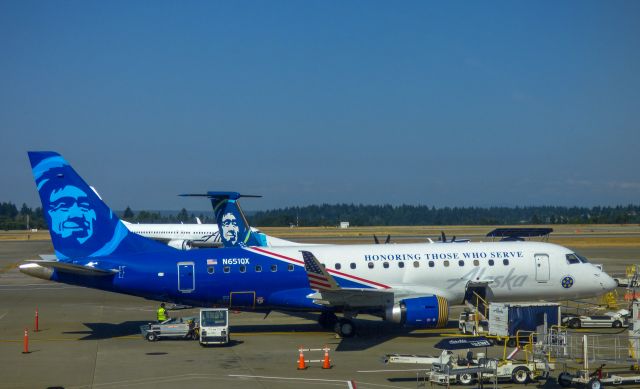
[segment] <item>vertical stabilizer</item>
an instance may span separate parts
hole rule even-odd
[[[52,241],[57,257],[61,259],[84,257],[92,257],[148,251],[172,250],[166,246],[132,233],[122,224],[114,212],[105,204],[91,187],[82,179],[62,156],[54,152],[28,152],[34,178],[41,201],[44,215],[48,224]]]
[[[242,195],[236,192],[211,191],[204,194],[185,194],[180,196],[192,196],[207,197],[211,200],[216,219],[217,224],[220,230],[221,241],[224,247],[261,246],[266,246],[266,240],[263,234],[252,231],[250,226],[237,200],[242,197],[262,197],[251,195]]]

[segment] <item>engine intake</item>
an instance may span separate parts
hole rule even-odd
[[[385,320],[411,327],[430,328],[442,328],[447,325],[449,309],[447,300],[439,296],[431,296],[427,297],[414,298],[401,300],[400,302],[388,307],[385,312]]]

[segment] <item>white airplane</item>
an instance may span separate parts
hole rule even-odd
[[[126,221],[122,221],[129,231],[145,237],[165,243],[171,247],[182,250],[189,250],[193,248],[210,248],[223,246],[220,237],[219,229],[217,224],[205,224],[201,223],[200,219],[196,218],[197,224],[179,224],[175,223],[171,224],[131,223]],[[252,231],[264,237],[263,247],[297,246],[302,244],[267,235],[252,227]]]

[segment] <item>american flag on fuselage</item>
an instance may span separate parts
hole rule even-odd
[[[301,251],[302,253],[309,282],[311,288],[321,290],[334,290],[339,289],[335,281],[332,276],[331,277],[311,252],[307,251]]]

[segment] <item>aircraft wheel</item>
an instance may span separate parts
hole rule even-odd
[[[158,336],[153,332],[149,332],[146,337],[148,341],[153,342],[158,340]]]
[[[569,321],[569,325],[568,325],[570,328],[577,329],[581,328],[581,323],[580,319],[576,318],[574,318]]]
[[[528,368],[523,366],[517,366],[512,372],[512,380],[514,383],[521,384],[526,384],[529,380],[529,376],[530,372]]]
[[[622,326],[622,322],[618,320],[616,320],[612,323],[612,327],[615,328],[621,328]]]
[[[457,379],[461,384],[466,385],[471,385],[474,383],[475,379],[474,375],[470,373],[465,373],[458,375]]]
[[[355,327],[352,321],[348,319],[340,319],[335,325],[335,332],[339,334],[341,337],[345,338],[349,338],[354,336],[355,334]]]
[[[567,387],[571,386],[572,383],[571,378],[571,374],[570,374],[567,372],[561,372],[558,377],[558,382],[561,387]]]
[[[600,380],[596,378],[593,378],[587,383],[586,388],[589,389],[601,389],[603,386]]]

